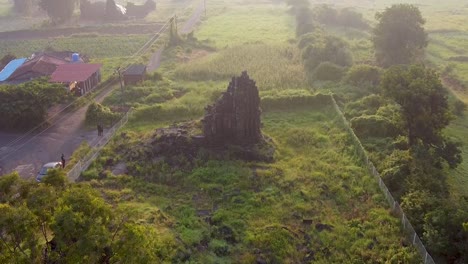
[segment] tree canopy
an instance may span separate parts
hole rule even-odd
[[[386,97],[393,99],[401,108],[401,112],[406,128],[409,146],[421,153],[428,152],[431,159],[435,158],[434,162],[438,163],[439,159],[446,161],[450,167],[454,168],[462,161],[460,148],[460,144],[443,135],[442,130],[449,124],[452,119],[448,103],[447,92],[441,83],[438,75],[434,70],[428,69],[420,65],[413,65],[411,66],[393,66],[386,71],[382,79],[381,86]]]
[[[162,263],[160,251],[165,248],[154,229],[144,224],[136,224],[131,215],[112,208],[100,195],[97,191],[84,184],[67,184],[64,170],[50,170],[41,183],[32,182],[21,180],[16,173],[0,176],[0,263],[135,263]]]
[[[400,105],[402,114],[407,130],[408,141],[410,145],[415,145],[419,139],[422,143],[432,145],[440,145],[442,137],[441,132],[449,123],[451,119],[447,98],[447,92],[442,85],[437,74],[433,70],[417,65],[413,65],[408,67],[402,66],[395,66],[388,69],[385,73],[382,80],[382,87],[385,95],[393,100]]]
[[[62,22],[65,21],[69,20],[72,16],[75,9],[75,6],[77,2],[77,0],[39,0],[39,7],[46,11],[49,17],[52,21],[54,23]]]
[[[373,41],[375,49],[375,54],[377,62],[382,66],[386,67],[398,64],[409,64],[415,62],[422,53],[427,45],[427,35],[423,27],[425,22],[418,8],[412,5],[406,4],[397,4],[385,9],[382,13],[377,13],[375,18],[379,21],[373,32]]]

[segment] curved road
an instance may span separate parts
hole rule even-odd
[[[44,163],[55,161],[59,161],[62,153],[68,158],[81,143],[86,140],[90,145],[94,146],[98,139],[97,131],[86,129],[84,123],[87,104],[79,109],[74,111],[61,114],[57,122],[38,135],[31,135],[18,142],[10,148],[4,146],[21,135],[15,134],[0,133],[0,175],[16,170],[24,178],[33,178]],[[196,8],[188,21],[183,26],[183,32],[187,32],[191,31],[202,14],[203,8],[203,2]],[[94,100],[98,102],[102,102],[118,84],[104,89]],[[158,51],[156,63],[153,67],[157,69],[162,51]]]

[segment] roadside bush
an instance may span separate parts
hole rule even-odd
[[[117,113],[113,113],[109,108],[98,103],[92,103],[88,108],[86,114],[86,123],[90,125],[95,125],[100,123],[103,124],[111,125],[119,119],[120,115]]]
[[[344,68],[330,62],[322,62],[321,64],[316,67],[313,73],[313,77],[315,80],[326,81],[332,81],[339,82],[342,78],[344,74],[345,70]]]
[[[380,82],[381,73],[379,68],[374,66],[366,65],[353,65],[349,70],[345,78],[345,81],[350,84],[357,86],[362,85],[373,86],[377,86]]]
[[[48,83],[45,79],[40,79],[34,81],[25,83],[18,85],[4,85],[0,86],[0,113],[2,113],[2,117],[0,119],[0,129],[11,130],[29,129],[41,123],[46,120],[48,109],[55,104],[70,101],[73,96],[61,85]]]

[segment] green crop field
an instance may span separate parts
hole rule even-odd
[[[119,57],[132,55],[134,53],[145,43],[149,40],[150,36],[148,35],[111,36],[103,36],[97,35],[89,36],[78,36],[62,38],[10,41],[6,40],[0,41],[0,56],[10,53],[16,56],[30,56],[32,53],[43,50],[49,47],[56,50],[64,50],[77,51],[91,58],[98,58]]]
[[[218,13],[210,17],[204,22],[204,26],[197,30],[196,37],[202,40],[206,39],[214,42],[215,46],[219,48],[230,47],[245,43],[259,42],[270,43],[284,43],[289,39],[295,37],[292,28],[294,24],[294,20],[287,15],[285,6],[265,5],[240,5],[235,7],[227,7],[221,10],[215,9]]]

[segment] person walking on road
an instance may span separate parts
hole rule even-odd
[[[98,124],[97,127],[98,132],[98,136],[103,136],[103,126],[100,124]]]
[[[64,155],[62,152],[61,158],[62,168],[65,168],[65,164],[66,162],[64,156]]]

